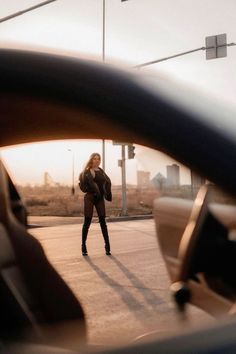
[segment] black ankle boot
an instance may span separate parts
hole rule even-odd
[[[84,222],[82,229],[82,248],[81,246],[82,254],[83,256],[87,256],[87,252],[86,243],[88,231],[91,223],[92,218],[89,218],[85,217]]]
[[[99,217],[99,221],[101,228],[103,236],[105,243],[105,251],[106,255],[111,255],[110,249],[110,245],[108,232],[107,227],[105,220],[105,218],[103,217]]]
[[[110,245],[109,242],[105,245],[105,249],[106,255],[111,255],[110,249]]]
[[[87,250],[86,244],[82,244],[81,251],[82,249],[82,254],[83,256],[87,256],[88,255]]]

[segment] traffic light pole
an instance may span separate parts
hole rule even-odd
[[[126,186],[126,160],[125,153],[126,145],[128,148],[128,159],[133,159],[135,155],[134,150],[135,148],[133,144],[127,142],[123,142],[113,141],[113,145],[120,145],[121,147],[121,160],[118,160],[118,166],[121,167],[122,187],[122,206],[121,215],[123,216],[127,216],[128,214],[127,205]]]
[[[121,149],[122,155],[121,163],[122,179],[122,207],[121,214],[122,216],[126,216],[128,215],[127,210],[127,205],[126,188],[126,168],[125,151],[125,145],[121,145]]]

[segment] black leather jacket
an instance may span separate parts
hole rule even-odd
[[[79,177],[79,186],[82,192],[87,193],[92,193],[97,198],[101,198],[101,194],[98,186],[95,182],[90,170],[81,173]],[[104,198],[108,201],[112,201],[111,184],[111,180],[101,168],[98,169],[103,173],[104,179],[103,190],[104,194]]]

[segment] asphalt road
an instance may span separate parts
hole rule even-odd
[[[155,331],[158,336],[168,335],[191,328],[198,327],[201,322],[208,323],[213,321],[209,316],[192,306],[188,307],[185,321],[177,312],[169,291],[169,281],[163,260],[160,253],[155,233],[154,220],[139,220],[108,223],[112,255],[106,256],[104,250],[104,246],[99,224],[95,222],[91,226],[88,239],[88,257],[81,256],[81,224],[65,224],[61,221],[59,226],[55,219],[56,226],[34,228],[30,231],[42,244],[50,261],[72,289],[81,302],[86,314],[88,329],[89,342],[104,345],[115,345],[126,344],[147,332]],[[35,223],[32,217],[31,222]]]

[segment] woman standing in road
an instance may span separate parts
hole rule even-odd
[[[110,245],[108,232],[106,223],[105,219],[106,215],[105,208],[105,203],[104,198],[109,201],[113,200],[112,199],[111,186],[111,182],[109,177],[105,173],[99,166],[101,161],[101,156],[97,153],[93,153],[90,157],[84,169],[81,173],[79,177],[79,185],[81,190],[85,193],[84,200],[84,221],[82,229],[82,255],[85,256],[88,254],[87,251],[86,243],[88,232],[92,219],[94,206],[95,206],[99,219],[101,229],[105,244],[105,249],[106,255],[110,255]]]

